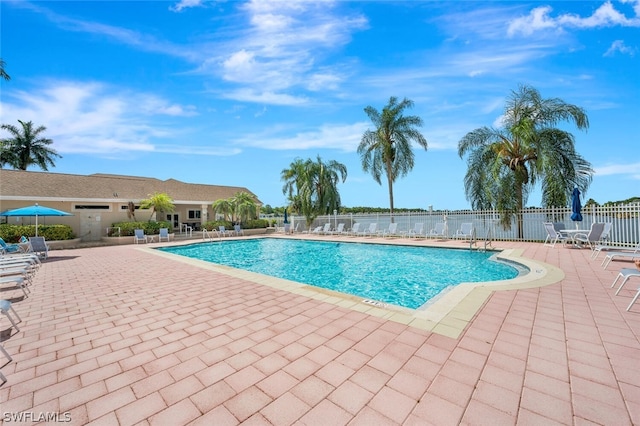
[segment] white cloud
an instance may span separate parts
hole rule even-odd
[[[116,88],[95,82],[47,81],[42,86],[29,91],[5,91],[0,105],[4,123],[15,123],[19,119],[47,127],[46,136],[54,141],[54,149],[60,153],[82,153],[109,154],[129,152],[178,152],[178,150],[155,144],[155,140],[170,137],[175,137],[179,130],[171,127],[167,117],[188,117],[196,114],[195,106],[175,104],[155,95]],[[190,151],[189,145],[181,146],[181,152]],[[204,151],[198,146],[198,152]]]
[[[180,0],[179,2],[169,8],[169,9],[173,11],[180,12],[184,9],[201,6],[204,2],[201,0]]]
[[[604,54],[603,56],[613,56],[617,52],[618,52],[632,56],[634,56],[636,52],[635,48],[628,46],[626,46],[623,40],[615,40]]]
[[[605,166],[595,167],[595,171],[597,176],[613,175],[627,175],[634,179],[640,180],[640,162],[636,163],[622,164],[610,164]]]
[[[259,134],[249,135],[243,139],[235,140],[238,145],[254,147],[271,150],[300,150],[323,149],[334,149],[346,152],[355,152],[364,132],[368,127],[370,123],[362,122],[351,124],[336,124],[338,125],[328,124],[322,125],[319,129],[310,131],[297,133],[293,136],[279,136],[283,129],[279,128],[269,129],[263,134]]]
[[[597,8],[590,16],[584,17],[574,14],[563,14],[556,17],[551,16],[552,6],[542,6],[534,8],[528,15],[512,20],[509,24],[507,33],[510,35],[521,34],[527,36],[539,31],[550,30],[556,30],[561,31],[566,28],[595,28],[619,26],[628,27],[636,27],[640,26],[640,1],[633,2],[635,16],[630,18],[626,17],[623,13],[619,12],[609,0]]]

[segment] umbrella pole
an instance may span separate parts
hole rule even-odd
[[[37,238],[38,234],[38,216],[36,213],[35,220],[35,235]]]

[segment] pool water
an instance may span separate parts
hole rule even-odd
[[[520,273],[514,266],[491,260],[492,253],[469,250],[375,244],[292,240],[286,239],[261,238],[248,240],[235,240],[158,248],[163,251],[285,279],[413,309],[418,308],[448,287],[465,282],[481,282],[515,278]]]

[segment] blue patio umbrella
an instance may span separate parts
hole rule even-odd
[[[35,227],[36,225],[35,233],[38,237],[38,217],[45,216],[72,216],[72,214],[59,210],[45,206],[41,206],[36,203],[35,205],[5,211],[0,214],[0,216],[10,216],[17,217],[24,216],[35,217]]]
[[[284,214],[284,224],[288,224],[289,223],[288,219],[288,215],[287,210],[285,207]]]
[[[580,198],[580,192],[577,187],[573,189],[572,198],[572,211],[571,220],[575,222],[581,222],[583,219],[581,212],[582,208]]]

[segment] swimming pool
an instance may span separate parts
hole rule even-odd
[[[408,308],[417,309],[447,288],[465,282],[480,282],[510,279],[519,275],[520,271],[512,265],[492,260],[492,253],[457,249],[402,246],[398,245],[333,242],[325,241],[304,241],[289,239],[259,238],[248,240],[234,240],[159,248],[158,250],[281,278]]]

